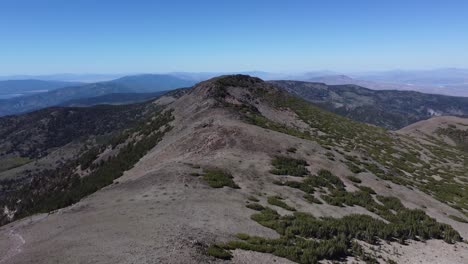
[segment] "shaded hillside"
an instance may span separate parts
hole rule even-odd
[[[180,98],[175,98],[164,108],[157,109],[141,122],[124,130],[53,171],[47,171],[31,175],[32,180],[19,186],[11,182],[2,182],[10,191],[0,201],[0,206],[4,208],[2,223],[14,221],[0,230],[0,246],[16,249],[11,237],[27,237],[27,242],[20,246],[21,254],[4,254],[3,263],[42,263],[92,260],[97,263],[295,263],[316,263],[323,260],[401,263],[434,262],[463,262],[468,247],[463,241],[468,235],[467,221],[468,205],[466,154],[455,147],[444,144],[424,144],[414,138],[351,120],[322,109],[267,82],[244,75],[217,77],[198,84]],[[16,220],[31,214],[51,211],[23,220]],[[151,105],[157,106],[166,99],[160,98]]]
[[[379,90],[373,90],[353,85],[327,85],[319,83],[315,83],[294,81],[275,81],[271,83],[283,88],[290,93],[295,94],[326,109],[354,120],[376,125],[393,130],[399,129],[415,122],[429,118],[433,116],[446,115],[468,115],[468,98],[429,94],[409,91]]]
[[[11,116],[0,118],[0,153],[0,157],[6,155],[12,155],[31,158],[37,158],[47,155],[47,150],[62,146],[75,140],[92,135],[103,135],[122,128],[145,115],[147,104],[139,104],[137,105],[107,106],[98,106],[86,108],[71,108],[57,107],[45,109],[19,116]]]
[[[115,93],[141,93],[158,92],[190,86],[194,83],[168,75],[138,75],[125,77],[113,81],[89,84],[77,86],[67,87],[44,93],[28,96],[0,101],[0,116],[8,115],[31,111],[51,106],[61,105],[67,101],[100,96]]]
[[[106,104],[114,105],[123,104],[128,104],[141,102],[156,98],[162,95],[165,95],[179,97],[185,93],[187,88],[182,88],[171,91],[165,91],[150,93],[113,93],[95,97],[85,98],[72,100],[62,103],[61,106],[77,107],[81,107],[97,105]]]
[[[61,103],[62,106],[81,107],[97,105],[104,104],[116,105],[117,104],[127,104],[140,102],[150,100],[148,99],[155,98],[167,92],[163,92],[147,93],[112,93],[94,97],[77,99],[72,100]]]

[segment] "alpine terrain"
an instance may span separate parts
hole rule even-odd
[[[468,263],[468,186],[467,119],[460,118],[431,119],[402,128],[413,121],[396,122],[392,120],[380,125],[399,131],[389,131],[384,128],[352,120],[329,111],[334,109],[299,98],[286,82],[268,82],[245,75],[225,75],[201,82],[190,88],[159,95],[151,100],[130,105],[98,106],[83,108],[53,107],[21,115],[0,118],[0,263],[329,263],[335,262],[376,263]],[[377,95],[360,96],[363,105]],[[326,99],[330,92],[325,85],[320,91]],[[398,118],[396,113],[381,112]],[[459,109],[454,105],[443,109]],[[332,96],[341,95],[333,90]]]

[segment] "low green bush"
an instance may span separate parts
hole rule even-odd
[[[267,198],[267,201],[269,204],[277,206],[290,211],[296,211],[296,209],[295,208],[290,206],[283,201],[282,200],[284,199],[278,196],[271,196]]]
[[[287,152],[292,153],[296,153],[297,149],[298,148],[292,147],[291,147],[287,149]]]
[[[456,221],[463,223],[468,223],[468,221],[463,218],[453,215],[449,215],[449,219],[450,218]]]
[[[246,207],[250,209],[257,210],[255,211],[260,211],[266,208],[263,207],[263,206],[257,203],[250,203],[252,204],[247,204]]]
[[[355,183],[362,183],[362,180],[355,176],[348,176],[347,178],[351,181]]]
[[[221,188],[225,186],[232,187],[230,188],[238,189],[239,187],[233,180],[233,179],[232,175],[222,170],[218,169],[208,169],[204,171],[203,179],[207,182],[210,187],[217,188]]]
[[[259,199],[252,195],[253,196],[249,196],[248,199],[250,201],[255,202],[259,202]]]
[[[232,255],[230,252],[217,245],[213,245],[209,247],[208,247],[206,251],[206,254],[213,257],[226,260],[230,260],[233,256]]]
[[[309,174],[309,173],[305,166],[309,166],[308,165],[306,161],[287,157],[277,156],[272,160],[272,164],[275,168],[270,171],[273,174],[278,175],[303,176]]]

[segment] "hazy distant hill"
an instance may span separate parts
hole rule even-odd
[[[427,94],[411,91],[381,90],[373,90],[354,85],[327,85],[322,83],[318,83],[295,81],[275,81],[270,82],[281,87],[288,91],[338,114],[348,117],[355,120],[380,126],[389,129],[398,129],[418,121],[439,115],[468,115],[468,98],[464,97],[456,97],[441,95]]]
[[[451,85],[468,84],[468,69],[448,68],[442,68],[444,69],[422,70],[399,70],[378,72],[359,74],[356,75],[357,78],[368,80],[383,82],[388,82],[418,85],[444,86]]]
[[[191,86],[194,82],[185,80],[169,75],[139,75],[135,76],[130,76],[107,82],[89,84],[77,86],[67,87],[44,93],[18,98],[16,98],[0,101],[0,116],[13,114],[30,111],[50,106],[59,105],[67,101],[85,98],[95,97],[108,94],[117,93],[149,93],[162,91]]]
[[[11,97],[25,95],[38,92],[42,92],[49,91],[65,87],[80,84],[76,82],[52,81],[37,80],[31,79],[26,80],[12,80],[0,81],[0,99],[3,97]]]
[[[187,80],[170,75],[164,74],[143,74],[141,75],[127,76],[111,81],[111,83],[116,83],[127,87],[128,91],[137,93],[161,91],[184,87],[189,87],[195,84],[195,81]]]
[[[113,80],[125,76],[125,74],[80,74],[63,73],[59,74],[37,75],[18,75],[0,76],[0,80],[19,80],[34,79],[48,81],[59,81],[80,82],[89,83],[107,81]]]
[[[352,84],[376,90],[394,90],[417,91],[425,93],[438,94],[448,95],[453,96],[461,96],[468,97],[468,84],[451,85],[441,86],[437,85],[421,84],[416,85],[404,83],[393,82],[378,80],[376,81],[360,79],[353,78],[346,75],[325,75],[327,76],[322,76],[305,79],[305,81],[316,82],[324,83],[330,85],[341,85]],[[301,78],[296,80],[302,80]]]

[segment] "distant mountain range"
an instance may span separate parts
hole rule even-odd
[[[324,83],[330,85],[339,85],[352,84],[357,85],[368,88],[378,90],[396,90],[417,91],[425,93],[435,94],[439,94],[455,96],[461,96],[468,97],[468,83],[460,83],[457,85],[444,85],[446,86],[438,85],[416,84],[401,82],[394,80],[394,82],[386,81],[375,81],[371,78],[367,79],[358,79],[350,77],[346,75],[325,75],[327,76],[322,76],[305,79],[307,81]],[[435,79],[433,83],[438,83]],[[456,80],[452,80],[454,84]]]
[[[225,73],[215,72],[175,72],[167,74],[147,74],[124,76],[117,74],[60,74],[40,76],[8,76],[8,78],[18,79],[36,77],[42,80],[16,80],[0,81],[0,116],[21,113],[57,105],[77,105],[88,106],[93,104],[138,102],[144,98],[151,98],[153,93],[184,87],[190,87],[194,84]],[[268,80],[286,80],[305,81],[330,85],[355,85],[376,90],[407,90],[433,94],[441,94],[455,96],[468,96],[468,70],[458,69],[441,69],[429,71],[396,71],[364,73],[345,75],[330,71],[311,71],[298,74],[276,73],[261,71],[246,71],[242,73]],[[78,80],[82,81],[99,80],[107,80],[100,82],[86,83],[68,82],[62,80]],[[387,128],[398,128],[408,123],[403,120],[400,125],[392,124]],[[136,93],[145,93],[148,95],[133,95]]]
[[[354,85],[327,85],[322,83],[318,83],[297,81],[272,81],[271,83],[284,89],[289,92],[316,104],[330,111],[355,120],[372,124],[393,130],[399,129],[415,122],[429,118],[433,116],[448,115],[454,115],[461,116],[468,115],[468,98],[464,97],[455,97],[442,95],[428,94],[412,91],[380,90],[373,90]]]
[[[0,80],[21,80],[34,79],[48,81],[58,81],[81,82],[88,83],[97,82],[108,81],[123,77],[129,74],[79,74],[64,73],[60,74],[38,75],[14,75],[0,76]]]
[[[0,81],[0,99],[5,99],[19,96],[28,95],[35,93],[41,92],[45,92],[69,86],[81,85],[77,82],[53,81],[49,81],[30,79],[26,80],[12,80]]]
[[[195,82],[178,78],[170,75],[139,75],[124,77],[112,81],[73,86],[58,89],[48,92],[0,101],[0,116],[8,115],[31,111],[51,106],[60,105],[68,101],[99,96],[116,93],[151,93],[192,86]]]
[[[291,80],[321,82],[332,85],[339,84],[354,84],[373,89],[386,89],[409,90],[419,91],[427,93],[433,93],[458,96],[468,96],[468,69],[450,68],[441,68],[443,69],[425,70],[403,70],[381,71],[353,73],[339,72],[326,70],[308,71],[300,73],[284,73],[278,72],[256,71],[222,72],[172,72],[158,75],[167,75],[196,83],[202,81],[212,78],[216,76],[231,74],[243,74],[258,77],[265,80]],[[90,83],[109,81],[135,74],[66,74],[36,75],[22,75],[0,76],[0,80],[18,80],[33,79],[49,81],[66,81]]]
[[[447,86],[464,84],[468,84],[468,69],[448,68],[442,68],[444,69],[422,70],[399,70],[378,72],[364,73],[352,75],[352,77],[379,82],[385,82],[407,84],[421,86]]]

